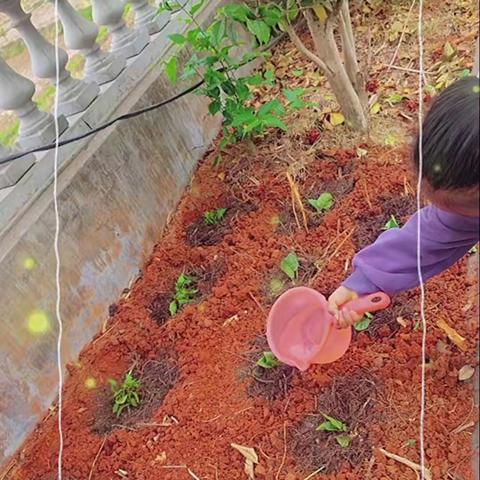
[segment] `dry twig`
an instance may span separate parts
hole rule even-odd
[[[388,458],[396,461],[410,468],[416,472],[421,472],[422,468],[420,465],[405,458],[392,453],[380,448],[379,451]],[[432,480],[432,475],[429,469],[424,468],[424,476],[426,480]]]

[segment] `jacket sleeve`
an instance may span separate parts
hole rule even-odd
[[[351,276],[344,281],[343,285],[361,295],[381,291],[392,295],[419,286],[420,282],[417,267],[417,230],[419,218],[421,221],[420,259],[422,275],[424,282],[445,270],[467,253],[469,249],[477,243],[479,238],[479,217],[468,217],[446,212],[434,206],[428,206],[413,215],[402,228],[388,230],[380,235],[376,242],[362,250],[354,257],[353,264],[354,270]]]

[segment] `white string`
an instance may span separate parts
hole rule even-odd
[[[419,57],[419,74],[418,78],[419,88],[418,131],[418,155],[419,161],[418,170],[417,193],[417,212],[418,217],[417,228],[417,272],[420,285],[420,310],[422,326],[422,347],[421,370],[420,430],[419,434],[420,446],[420,454],[421,480],[425,480],[425,457],[424,434],[425,414],[426,392],[426,348],[427,328],[425,310],[425,289],[421,265],[421,195],[422,183],[423,161],[423,83],[424,79],[423,50],[423,0],[419,0],[418,35]]]
[[[59,31],[58,24],[59,20],[58,11],[58,0],[55,0],[54,4],[55,10],[54,16],[55,22],[55,56],[56,78],[56,85],[54,103],[55,135],[54,168],[53,190],[54,202],[55,226],[54,246],[56,262],[56,317],[58,325],[57,352],[58,384],[58,428],[59,438],[58,461],[58,480],[62,480],[63,440],[62,416],[63,396],[62,398],[63,382],[62,355],[61,351],[63,328],[61,313],[60,257],[59,244],[60,222],[57,193],[58,183],[58,167],[59,145],[59,128],[58,115],[59,93],[60,74],[59,59]]]

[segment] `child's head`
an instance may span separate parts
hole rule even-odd
[[[426,183],[426,191],[432,202],[441,208],[465,215],[474,216],[479,214],[480,141],[479,136],[480,94],[480,83],[478,77],[468,77],[454,83],[436,97],[423,123],[423,165],[421,174]],[[414,149],[414,161],[418,172],[419,166],[419,141],[418,136]]]

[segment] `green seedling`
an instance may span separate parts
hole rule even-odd
[[[225,208],[218,208],[218,209],[210,211],[205,212],[204,215],[204,222],[206,225],[213,226],[217,225],[222,222],[224,218],[227,211],[227,209]]]
[[[335,439],[338,444],[343,448],[348,448],[350,445],[352,441],[352,437],[349,435],[340,435],[335,438]]]
[[[322,414],[325,419],[325,421],[319,425],[316,429],[317,431],[338,432],[347,432],[348,430],[346,424],[339,420],[327,415],[322,413]]]
[[[387,222],[382,229],[386,231],[392,229],[399,228],[400,226],[396,219],[394,215],[391,215],[389,220]]]
[[[347,433],[348,429],[347,425],[343,422],[335,418],[322,413],[322,414],[325,419],[325,421],[319,425],[316,429],[317,431],[334,432],[340,433],[341,434],[335,437],[336,442],[343,448],[348,448],[352,441],[352,437]]]
[[[354,327],[356,331],[364,331],[368,329],[374,317],[372,314],[367,312],[360,321],[355,324]]]
[[[405,442],[405,446],[410,447],[415,447],[417,442],[415,439],[408,439],[406,443]]]
[[[170,303],[169,307],[169,311],[172,316],[175,315],[182,306],[189,303],[194,300],[195,296],[198,292],[198,290],[194,288],[195,282],[194,278],[182,273],[178,278],[175,285],[175,294],[173,299]]]
[[[272,352],[268,351],[262,353],[262,357],[258,360],[256,364],[260,367],[266,369],[272,369],[277,367],[281,364],[280,362],[275,356]]]
[[[113,407],[111,411],[119,417],[124,409],[137,408],[140,404],[140,384],[139,380],[135,379],[131,370],[125,374],[122,384],[119,384],[116,380],[112,379],[108,380],[113,394]]]
[[[287,275],[289,279],[293,281],[297,278],[298,274],[298,270],[300,265],[297,255],[294,253],[289,253],[282,261],[280,265],[281,270]]]
[[[313,207],[317,213],[321,214],[331,209],[334,203],[334,199],[332,194],[328,192],[324,192],[316,199],[308,199],[309,205]]]

